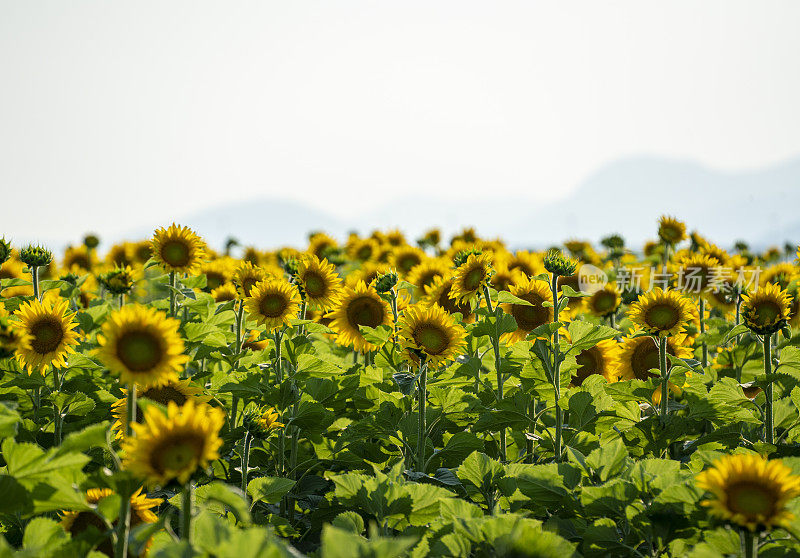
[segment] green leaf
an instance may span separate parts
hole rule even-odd
[[[456,433],[451,436],[443,448],[434,455],[434,458],[441,460],[447,466],[452,466],[459,463],[473,452],[483,449],[483,442],[476,435],[469,432],[462,431]]]
[[[361,516],[355,512],[351,511],[345,511],[336,516],[332,521],[331,524],[335,527],[351,533],[359,535],[363,532],[365,527],[364,522]]]
[[[800,347],[788,346],[780,350],[780,358],[778,366],[775,369],[775,373],[780,373],[789,375],[798,380],[800,380]]]
[[[16,435],[18,423],[22,420],[19,414],[4,404],[0,403],[0,439],[5,438],[12,438]]]
[[[560,507],[570,499],[572,489],[579,483],[581,476],[580,470],[574,465],[566,463],[557,464],[530,465],[517,465],[510,469],[510,473],[516,480],[517,486],[522,493],[532,499],[534,503],[550,508]]]
[[[24,550],[31,556],[47,556],[52,554],[60,547],[67,543],[68,539],[66,531],[55,521],[51,519],[42,517],[38,517],[31,520],[25,529],[22,544]]]
[[[601,341],[615,337],[620,334],[616,329],[583,321],[575,320],[570,323],[568,330],[572,341],[571,352],[579,353],[594,346]]]
[[[592,517],[624,516],[625,507],[633,501],[636,494],[636,490],[632,483],[619,478],[616,478],[600,486],[591,486],[582,488],[580,499],[586,513]]]
[[[566,297],[571,298],[577,298],[588,297],[592,294],[582,292],[578,292],[571,288],[569,285],[563,284],[560,288],[561,293]]]
[[[497,301],[500,303],[504,303],[518,305],[531,306],[535,306],[528,301],[518,297],[507,291],[498,291]]]
[[[240,523],[247,525],[251,521],[248,503],[240,490],[221,481],[214,481],[209,484],[198,487],[195,491],[195,496],[197,504],[217,513],[221,515],[228,509]],[[180,509],[182,502],[182,494],[179,493],[168,501],[172,504]]]
[[[405,555],[408,550],[416,543],[416,538],[404,537],[396,537],[386,538],[374,536],[368,540],[360,536],[330,525],[324,525],[322,533],[322,558],[398,558]]]
[[[90,425],[80,431],[73,432],[66,436],[62,442],[61,446],[57,448],[55,455],[58,456],[66,454],[70,452],[82,452],[94,447],[105,447],[107,433],[110,427],[110,423],[106,422]]]
[[[295,481],[286,478],[278,477],[261,477],[252,480],[248,483],[247,492],[254,500],[262,501],[271,504],[276,504],[294,487]]]
[[[476,451],[467,457],[457,470],[457,475],[462,481],[470,483],[482,491],[487,492],[497,485],[497,482],[505,476],[505,470],[502,464],[483,453]]]
[[[590,452],[586,459],[586,464],[600,474],[600,479],[604,482],[610,478],[619,474],[625,466],[629,455],[627,450],[621,439],[617,438],[609,443],[602,444],[600,447]]]

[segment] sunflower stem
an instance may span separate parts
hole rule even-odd
[[[700,333],[701,337],[705,334],[705,301],[701,294],[699,301],[700,327]],[[701,365],[704,370],[708,365],[708,345],[704,337],[701,343],[701,355],[702,353],[701,361]]]
[[[170,316],[175,318],[176,312],[176,294],[175,290],[176,286],[176,275],[175,271],[170,271],[169,276],[170,294],[169,292],[170,312]]]
[[[669,373],[667,369],[667,349],[668,337],[661,337],[658,339],[659,359],[659,363],[662,381],[661,390],[660,415],[664,418],[667,416],[668,410],[669,388],[668,390],[669,380]]]
[[[243,440],[242,447],[241,490],[246,496],[247,492],[248,477],[249,467],[249,459],[252,440],[252,436],[248,430],[246,430]]]
[[[741,529],[741,536],[742,556],[745,558],[757,558],[758,548],[756,541],[756,537],[754,533],[746,529]]]
[[[555,432],[554,449],[556,462],[561,462],[562,452],[563,411],[559,405],[560,393],[560,341],[558,329],[557,328],[552,337],[553,353],[553,380],[555,400]],[[553,273],[551,286],[553,301],[553,323],[558,325],[559,319],[558,298],[558,274]]]
[[[735,326],[739,325],[741,321],[741,307],[742,301],[741,292],[737,292],[735,318]],[[736,369],[736,379],[737,383],[741,383],[742,376],[742,372],[743,364],[737,364]],[[741,340],[741,334],[736,335],[736,346],[738,347]]]
[[[193,483],[190,481],[184,486],[182,494],[181,519],[181,527],[180,536],[183,541],[190,541],[191,537],[191,530],[194,489]]]
[[[118,297],[118,302],[120,310],[124,305],[124,294],[120,294]]]
[[[41,297],[39,281],[39,273],[38,266],[32,265],[30,269],[32,279],[33,291],[34,298],[39,301],[41,301]]]
[[[60,409],[56,402],[57,400],[56,394],[60,394],[61,390],[61,383],[58,371],[56,368],[52,368],[54,389],[53,405],[54,407],[54,438],[57,446],[60,446],[61,442],[62,418]]]
[[[766,400],[765,411],[765,443],[774,444],[774,432],[773,391],[773,382],[769,377],[772,372],[771,337],[771,334],[764,334],[763,339],[764,363],[764,369],[767,380],[764,390]]]
[[[495,358],[495,363],[497,379],[497,397],[498,403],[504,398],[504,383],[501,368],[500,341],[496,323],[494,333],[491,337],[491,341]],[[507,459],[507,444],[505,427],[499,431],[500,439],[500,453],[501,461],[505,462]],[[499,319],[499,315],[500,311],[498,306],[497,312],[493,309],[488,286],[484,286],[483,292],[489,312],[495,314],[496,319]]]
[[[120,494],[121,500],[115,554],[116,558],[127,558],[128,554],[128,539],[130,528],[130,494]],[[126,409],[126,418],[124,426],[124,434],[127,438],[132,435],[132,424],[136,418],[136,383],[130,383],[127,388]]]
[[[417,470],[424,473],[425,456],[427,432],[426,417],[427,381],[427,363],[423,360],[420,364],[419,370],[418,391],[419,406],[417,455]]]

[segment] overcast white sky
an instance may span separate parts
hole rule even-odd
[[[231,201],[273,196],[301,200],[341,217],[379,205],[399,195],[437,191],[444,196],[477,196],[482,190],[542,200],[564,195],[601,166],[629,155],[652,154],[691,159],[729,172],[769,165],[800,153],[800,32],[800,2],[712,1],[396,1],[72,1],[0,0],[0,236],[78,239],[84,231],[117,232]]]

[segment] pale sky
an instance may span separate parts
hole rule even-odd
[[[728,173],[762,167],[800,154],[800,32],[800,1],[572,1],[263,1],[72,1],[0,0],[0,236],[79,240],[83,232],[120,233],[154,221],[165,223],[203,208],[254,198],[278,197],[299,200],[343,218],[410,194],[469,197],[506,195],[539,200],[564,196],[594,171],[620,158],[645,154],[689,159]]]

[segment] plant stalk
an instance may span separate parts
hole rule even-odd
[[[422,361],[419,368],[420,376],[418,382],[419,416],[418,423],[417,463],[417,470],[424,473],[427,431],[426,416],[427,382],[427,366],[426,362]]]
[[[559,405],[560,393],[560,337],[557,329],[553,334],[552,343],[553,347],[553,380],[555,400],[555,437],[554,444],[555,458],[556,462],[560,462],[563,453],[562,444],[563,416],[563,411]],[[558,296],[558,275],[554,273],[552,276],[552,282],[551,286],[553,301],[553,324],[559,323]]]
[[[668,337],[661,337],[658,339],[659,359],[659,363],[662,381],[661,390],[660,414],[662,417],[666,417],[668,412],[669,388],[669,372],[667,368],[667,353]]]
[[[769,378],[772,372],[771,338],[771,334],[765,334],[763,338],[764,364],[764,370],[767,377],[767,383],[764,390],[766,400],[765,411],[765,443],[774,444],[774,422],[773,399],[773,382]]]
[[[181,527],[180,536],[182,540],[190,541],[191,537],[191,530],[194,489],[193,483],[190,481],[184,486],[182,494],[181,519]]]

